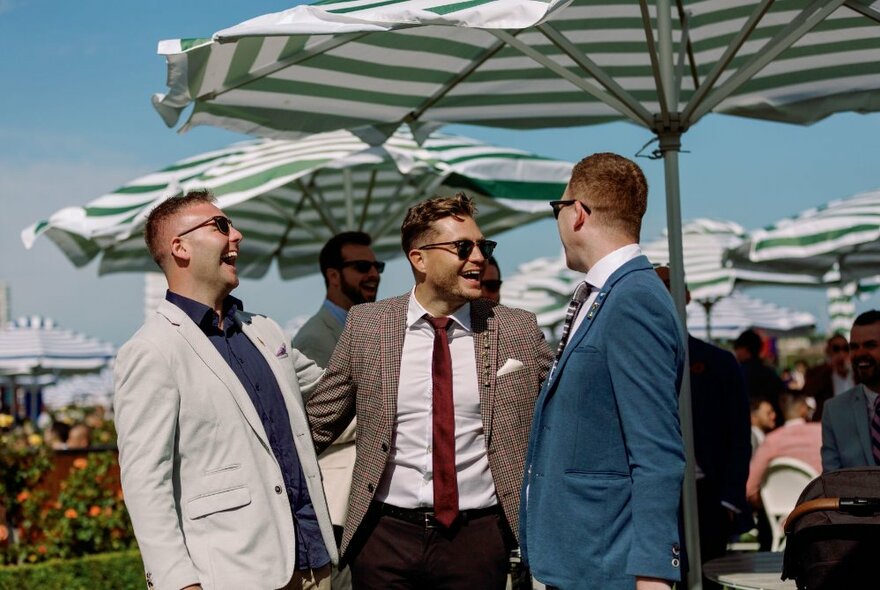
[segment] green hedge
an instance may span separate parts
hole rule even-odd
[[[146,588],[142,562],[138,550],[124,552],[99,554],[79,558],[60,560],[52,560],[34,565],[8,566],[0,566],[0,590],[101,590],[105,589],[138,590]]]

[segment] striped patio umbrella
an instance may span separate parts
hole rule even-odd
[[[27,248],[43,233],[53,240],[76,266],[82,266],[101,254],[99,273],[157,270],[144,245],[142,234],[145,217],[156,203],[189,189],[209,188],[244,235],[237,266],[242,277],[262,277],[275,259],[283,279],[296,278],[316,271],[319,250],[332,235],[353,228],[371,233],[377,255],[384,258],[400,255],[399,226],[408,207],[424,197],[464,190],[478,201],[481,228],[489,236],[550,214],[546,202],[562,194],[573,165],[512,149],[491,146],[465,137],[435,133],[419,146],[407,129],[392,135],[382,146],[372,147],[347,131],[330,132],[295,141],[261,140],[238,143],[224,149],[199,155],[140,178],[81,207],[66,208],[22,231],[22,238]]]
[[[783,334],[798,331],[808,331],[815,327],[816,319],[812,314],[793,310],[749,296],[736,290],[728,296],[718,301],[712,308],[711,333],[707,332],[708,323],[705,316],[705,308],[696,301],[687,306],[689,331],[694,336],[702,339],[735,340],[745,329],[758,328],[774,334]]]
[[[82,406],[101,406],[109,409],[112,404],[112,396],[114,389],[112,370],[106,369],[97,374],[83,375],[77,375],[62,379],[56,383],[43,388],[43,403],[50,409],[58,409],[73,405]]]
[[[184,107],[195,104],[185,127],[205,123],[277,138],[340,128],[368,128],[361,135],[375,141],[406,121],[420,135],[442,123],[464,123],[520,129],[573,126],[625,119],[654,131],[659,141],[658,155],[664,157],[673,293],[680,315],[685,317],[678,159],[682,135],[710,111],[806,124],[840,111],[873,112],[880,108],[880,6],[869,0],[826,0],[775,2],[768,0],[614,0],[474,0],[466,2],[443,0],[322,0],[317,3],[259,17],[218,33],[210,40],[180,40],[160,43],[159,50],[168,60],[168,92],[154,96],[154,104],[168,126],[175,126]],[[700,585],[701,570],[694,514],[694,473],[689,469],[685,484],[686,540],[691,552],[689,586]],[[686,375],[682,395],[685,447],[691,449],[689,386]]]
[[[47,373],[57,375],[94,372],[104,367],[116,355],[113,345],[57,326],[51,319],[36,316],[17,320],[0,329],[0,375],[11,376],[30,376]]]
[[[820,207],[808,209],[795,217],[783,220],[766,228],[751,232],[747,241],[726,253],[731,268],[746,270],[794,272],[811,275],[823,283],[841,285],[876,276],[880,270],[880,189],[833,201]]]

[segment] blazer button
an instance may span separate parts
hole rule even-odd
[[[367,485],[368,492],[372,493],[374,491],[374,487],[371,483]]]
[[[677,558],[673,558],[671,561],[671,565],[676,568],[678,568],[680,564],[680,560]]]
[[[389,449],[388,444],[383,442],[381,445],[381,450],[384,452],[388,452]]]
[[[672,552],[673,556],[677,556],[676,557],[680,555],[680,548],[679,544],[675,543],[672,546]]]
[[[282,493],[282,489],[281,486],[276,485],[274,489],[275,493],[280,495]]]

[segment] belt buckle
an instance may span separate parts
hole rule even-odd
[[[426,530],[435,529],[440,528],[435,519],[433,512],[429,512],[425,511],[424,514],[424,525]]]

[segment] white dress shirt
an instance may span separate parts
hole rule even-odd
[[[396,416],[389,460],[376,493],[376,500],[404,508],[433,507],[432,412],[432,369],[434,329],[424,316],[428,313],[417,300],[413,289],[409,301],[401,362]],[[455,437],[456,469],[460,510],[486,508],[497,504],[494,482],[490,471],[482,422],[474,342],[469,303],[454,311],[449,329],[449,342],[453,373],[453,393],[455,413]]]
[[[846,376],[842,377],[833,369],[831,373],[832,386],[833,396],[836,396],[855,387],[852,371],[847,372]]]

